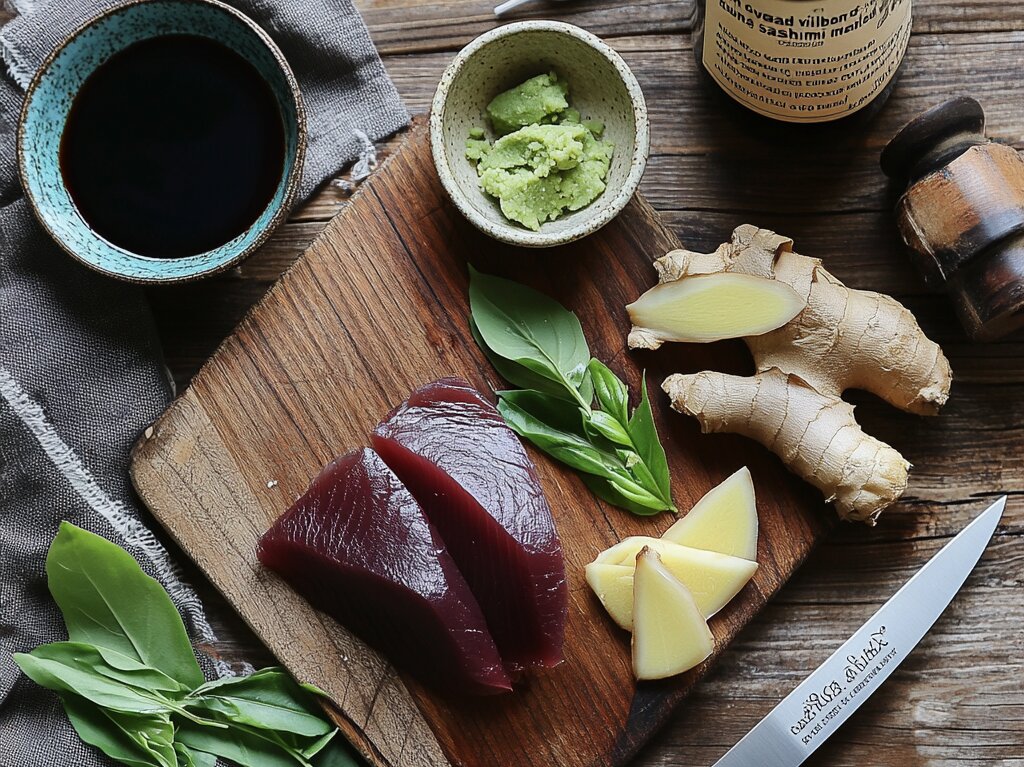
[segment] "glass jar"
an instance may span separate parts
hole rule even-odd
[[[693,30],[694,53],[699,68],[732,99],[760,116],[790,123],[828,123],[875,110],[886,100],[901,66],[910,36],[912,20],[912,0],[696,0]]]

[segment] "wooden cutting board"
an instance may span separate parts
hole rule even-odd
[[[485,392],[504,385],[472,341],[467,326],[467,260],[480,269],[524,281],[552,295],[579,314],[593,353],[626,378],[635,397],[645,365],[657,423],[669,456],[677,505],[685,510],[711,487],[743,464],[750,465],[758,495],[760,519],[759,569],[752,583],[712,623],[719,651],[787,579],[827,528],[832,512],[757,445],[734,436],[701,436],[694,421],[672,412],[658,385],[667,373],[712,368],[742,373],[752,367],[740,343],[667,348],[655,353],[629,354],[624,345],[629,323],[623,307],[655,280],[651,260],[680,245],[645,201],[638,196],[612,224],[580,242],[553,250],[529,251],[503,246],[475,231],[448,202],[432,166],[426,130],[421,124],[244,320],[135,449],[132,474],[137,491],[162,524],[294,676],[326,689],[337,707],[332,716],[373,765],[392,767],[463,765],[470,767],[590,767],[623,764],[649,738],[714,660],[679,678],[637,686],[631,676],[628,635],[614,626],[584,582],[584,566],[602,549],[633,534],[658,535],[673,522],[669,514],[641,518],[604,504],[589,493],[575,475],[530,448],[561,534],[570,586],[564,663],[552,671],[531,675],[512,695],[463,701],[437,696],[392,669],[386,661],[259,566],[253,553],[259,536],[331,458],[363,444],[378,420],[417,386],[442,376],[461,375]]]

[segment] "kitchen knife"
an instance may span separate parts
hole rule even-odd
[[[938,618],[961,587],[983,553],[1003,512],[1005,496],[990,506],[936,554],[852,636],[718,761],[713,767],[795,767],[803,762],[858,709],[908,655]]]

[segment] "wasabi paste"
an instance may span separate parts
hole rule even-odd
[[[487,107],[487,116],[497,139],[493,144],[488,141],[482,128],[471,129],[466,147],[466,157],[476,163],[482,191],[498,199],[504,216],[536,232],[545,221],[555,220],[568,211],[580,210],[603,193],[614,148],[612,142],[601,140],[603,124],[593,121],[582,121],[579,111],[568,106],[568,85],[553,72],[534,77],[494,98]]]

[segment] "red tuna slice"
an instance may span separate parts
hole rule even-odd
[[[257,551],[260,562],[278,573],[315,606],[327,612],[385,654],[397,666],[442,689],[470,694],[489,694],[511,690],[508,677],[475,598],[418,502],[372,449],[362,449],[341,456],[324,468],[307,490],[262,537]]]
[[[516,435],[508,428],[496,408],[463,379],[445,378],[418,389],[376,428],[371,444],[423,506],[476,597],[508,669],[517,670],[532,666],[553,666],[561,662],[567,599],[564,561],[555,525],[534,467]]]

